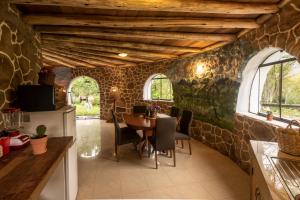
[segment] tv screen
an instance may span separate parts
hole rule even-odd
[[[55,90],[53,86],[39,85],[23,85],[25,86],[20,86],[18,87],[17,96],[17,101],[20,108],[23,111],[31,112],[36,111],[48,111],[55,110]]]

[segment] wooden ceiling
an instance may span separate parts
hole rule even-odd
[[[185,56],[206,51],[232,42],[245,33],[260,26],[273,14],[278,12],[289,0],[10,0],[22,13],[23,20],[34,27],[37,32],[41,33],[43,62],[45,66],[62,66],[75,68],[81,66],[92,68],[99,66],[132,66],[141,63],[152,62],[164,59],[171,59],[181,56]],[[118,53],[127,53],[128,57],[120,57]]]

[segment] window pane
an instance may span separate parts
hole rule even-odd
[[[280,117],[279,103],[280,87],[280,64],[275,64],[277,65],[273,65],[260,68],[260,105],[259,112],[264,113],[268,112],[266,111],[270,111],[272,112],[274,116]]]
[[[152,80],[151,89],[151,98],[154,99],[160,99],[161,89],[161,83],[160,79],[154,79]]]
[[[173,98],[172,84],[171,83],[169,79],[164,75],[157,75],[152,79],[151,86],[151,99],[158,100],[160,99],[165,100],[172,100]]]
[[[283,73],[282,94],[282,118],[292,119],[299,118],[300,116],[300,66],[298,62],[296,61],[292,61],[294,62],[289,62],[283,63]]]

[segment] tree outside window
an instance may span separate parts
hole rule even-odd
[[[150,84],[151,90],[151,99],[154,100],[173,100],[173,96],[172,85],[169,79],[164,75],[161,74],[156,76],[151,79],[151,86]]]

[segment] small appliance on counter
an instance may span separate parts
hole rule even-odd
[[[16,108],[8,108],[10,109],[5,109],[1,111],[4,126],[4,130],[0,132],[0,144],[2,148],[3,155],[7,155],[10,151],[11,150],[16,150],[24,147],[28,145],[30,141],[29,136],[21,133],[20,131],[22,120],[22,113],[20,109]]]

